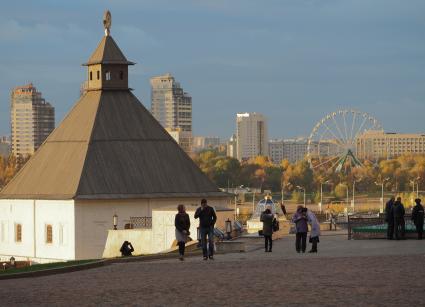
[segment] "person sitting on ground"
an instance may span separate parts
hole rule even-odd
[[[292,222],[295,223],[296,237],[295,246],[298,253],[302,252],[305,253],[306,247],[306,240],[308,229],[307,221],[307,217],[305,209],[307,209],[300,205],[299,205],[296,212],[292,218]]]
[[[320,224],[316,216],[312,211],[308,209],[307,212],[308,223],[311,225],[311,231],[310,235],[309,242],[312,243],[312,247],[309,253],[317,253],[317,245],[320,241],[319,242],[320,230]]]
[[[261,214],[260,219],[260,221],[263,222],[263,235],[265,239],[265,252],[272,252],[272,244],[273,224],[274,216],[269,208],[268,208]]]
[[[132,256],[132,252],[134,252],[134,249],[132,245],[129,241],[124,241],[120,249],[121,255],[124,256]]]
[[[418,198],[414,200],[416,204],[414,207],[412,211],[412,217],[411,217],[416,227],[416,230],[418,234],[418,240],[420,240],[422,239],[424,220],[424,209],[422,205],[421,204],[421,199]]]
[[[393,239],[394,229],[394,221],[393,206],[395,201],[395,197],[391,197],[389,201],[386,203],[385,212],[385,222],[387,222],[387,238],[388,240],[392,240]]]
[[[394,223],[395,231],[395,236],[396,240],[403,239],[404,239],[405,231],[405,220],[404,222],[405,211],[404,206],[401,201],[401,197],[398,197],[396,201],[393,206]]]

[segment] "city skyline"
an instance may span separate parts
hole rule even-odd
[[[421,38],[425,24],[421,14],[425,4],[418,1],[376,1],[372,3],[364,1],[347,1],[342,3],[331,1],[268,2],[266,6],[254,1],[235,2],[215,1],[192,2],[148,1],[142,3],[127,1],[119,3],[108,1],[100,8],[97,3],[77,1],[55,5],[50,1],[30,2],[19,1],[2,5],[1,17],[0,46],[2,53],[0,60],[0,135],[9,134],[9,92],[16,85],[34,82],[48,101],[55,101],[57,125],[80,93],[76,89],[85,78],[84,70],[77,66],[86,60],[86,54],[95,47],[92,43],[100,33],[95,19],[87,17],[95,12],[100,17],[105,8],[113,9],[118,43],[128,51],[128,56],[139,64],[129,72],[133,80],[131,85],[146,107],[150,105],[149,77],[171,72],[194,98],[193,119],[193,135],[219,135],[224,141],[235,132],[234,117],[236,113],[259,112],[268,117],[270,138],[308,136],[315,123],[324,115],[342,108],[355,108],[373,115],[381,122],[385,130],[406,133],[422,133],[425,129],[421,116],[425,110],[423,85],[425,80],[423,72],[425,44]],[[18,8],[24,3],[27,9],[23,11]],[[180,43],[182,48],[173,48]]]

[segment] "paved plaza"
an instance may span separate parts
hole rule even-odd
[[[51,276],[0,281],[1,306],[57,305],[70,306],[80,305],[189,306],[254,306],[277,305],[340,306],[344,305],[363,306],[367,305],[380,306],[418,306],[424,304],[423,287],[420,281],[424,279],[425,241],[410,240],[402,241],[373,240],[355,241],[347,241],[346,235],[329,232],[322,236],[318,254],[297,254],[294,249],[294,236],[289,236],[274,242],[273,253],[264,253],[260,241],[251,240],[248,253],[217,255],[215,261],[203,261],[200,256],[187,258],[184,262],[172,259],[143,262],[119,263],[95,269]]]

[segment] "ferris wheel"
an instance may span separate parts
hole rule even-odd
[[[345,109],[330,113],[321,119],[314,127],[308,139],[307,154],[310,165],[314,171],[320,168],[325,168],[339,173],[345,166],[358,167],[363,165],[356,155],[356,146],[358,138],[368,131],[382,131],[382,127],[378,120],[367,113],[351,109]],[[377,161],[371,161],[373,164]]]

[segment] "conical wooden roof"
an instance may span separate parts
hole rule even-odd
[[[21,170],[0,193],[1,199],[122,199],[184,197],[227,197],[227,193],[222,193],[194,163],[151,114],[128,89],[116,90],[103,90],[89,90],[76,104],[70,112]],[[110,57],[104,53],[100,56],[95,52],[89,62],[118,60],[115,56]],[[106,47],[109,36],[105,36],[103,40]],[[127,61],[123,55],[117,58]]]
[[[124,64],[131,65],[135,63],[128,61],[112,37],[113,36],[107,35],[109,36],[104,36],[91,56],[88,61],[85,65],[100,64]]]

